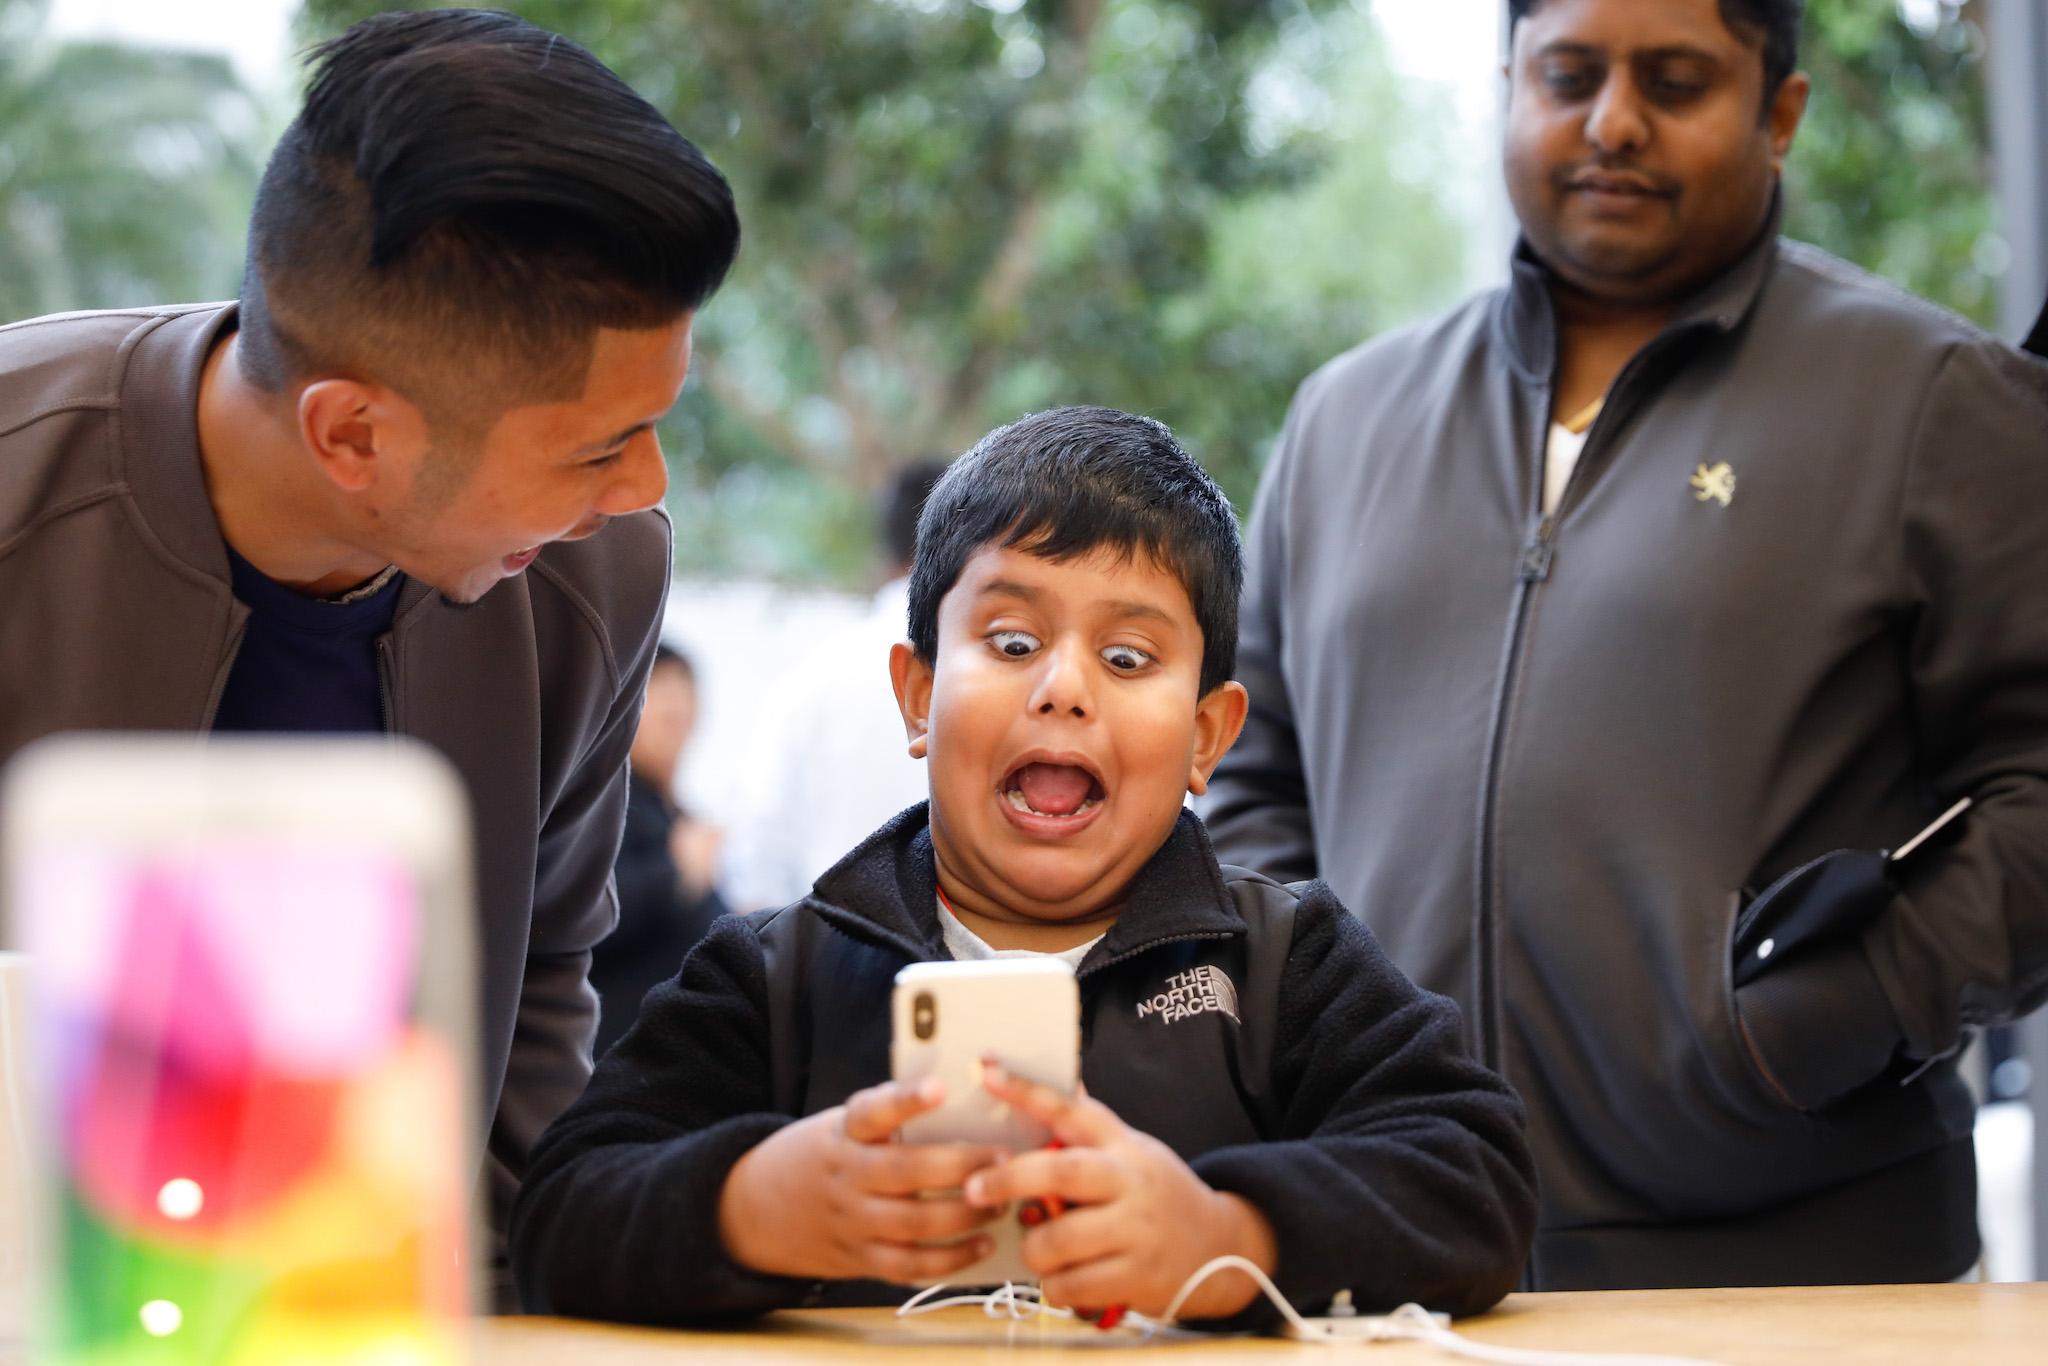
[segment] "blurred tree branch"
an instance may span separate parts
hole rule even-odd
[[[1151,412],[1169,422],[1243,500],[1293,387],[1312,366],[1389,320],[1450,296],[1462,275],[1463,240],[1455,209],[1419,168],[1441,165],[1443,115],[1428,113],[1392,79],[1362,0],[515,0],[511,9],[588,44],[715,158],[736,184],[747,242],[730,284],[699,321],[698,401],[667,423],[680,551],[701,567],[848,576],[846,515],[906,460],[962,449],[992,424],[1051,403],[1094,400]],[[1279,224],[1309,214],[1342,253],[1308,266],[1277,247]],[[327,36],[391,0],[304,0],[302,36]],[[1340,167],[1354,202],[1311,194]],[[778,545],[745,529],[774,522]],[[750,498],[751,514],[715,503]]]
[[[238,280],[243,228],[254,189],[263,121],[260,110],[223,58],[104,42],[60,42],[45,33],[46,6],[38,0],[0,0],[0,240],[0,323],[51,311],[231,296]]]
[[[693,568],[851,579],[867,544],[862,502],[899,461],[961,449],[991,424],[1058,401],[1114,402],[1168,420],[1243,503],[1295,384],[1344,346],[1454,295],[1465,268],[1460,192],[1492,173],[1492,151],[1455,142],[1444,107],[1389,71],[1364,0],[518,0],[511,7],[594,48],[722,164],[740,195],[747,242],[732,282],[702,317],[694,393],[662,428],[675,473],[679,552]],[[45,0],[0,0],[0,316],[232,294],[266,118],[220,58],[48,38]],[[1809,0],[1805,58],[1817,91],[1788,172],[1788,229],[1982,321],[1991,318],[2003,256],[1996,232],[1981,54],[1997,6],[1948,0],[1907,20],[1890,0]],[[303,0],[300,38],[325,37],[392,0]]]
[[[1945,0],[1930,11],[1932,26],[1916,29],[1889,0],[1809,0],[1802,57],[1815,91],[1788,166],[1788,233],[1816,243],[1987,326],[1994,321],[2000,261],[1984,81],[1982,7]]]

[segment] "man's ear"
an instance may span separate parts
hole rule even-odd
[[[298,394],[297,413],[300,436],[325,475],[338,487],[350,493],[362,492],[398,466],[409,467],[430,442],[424,415],[410,401],[386,386],[348,378],[328,378],[311,382]]]
[[[1771,165],[1774,172],[1781,174],[1807,107],[1811,89],[1811,80],[1804,72],[1795,72],[1786,78],[1771,101],[1766,120],[1771,151]]]
[[[928,750],[930,704],[934,678],[933,668],[920,658],[908,642],[892,645],[890,656],[890,674],[909,743],[908,750],[912,758],[925,758]]]
[[[1233,680],[1220,684],[1199,700],[1196,710],[1195,743],[1188,783],[1188,790],[1198,796],[1206,793],[1211,775],[1221,759],[1238,737],[1245,723],[1248,710],[1248,694],[1243,685]]]

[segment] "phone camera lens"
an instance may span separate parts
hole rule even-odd
[[[929,1040],[936,1033],[936,1001],[930,993],[920,993],[913,998],[912,1023],[914,1036],[920,1040]]]

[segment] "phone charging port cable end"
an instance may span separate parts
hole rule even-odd
[[[1175,1316],[1195,1290],[1215,1274],[1234,1269],[1250,1276],[1284,1318],[1286,1335],[1297,1340],[1341,1344],[1406,1341],[1426,1343],[1453,1357],[1519,1366],[1718,1366],[1702,1359],[1671,1356],[1551,1351],[1497,1346],[1465,1338],[1450,1329],[1448,1315],[1432,1313],[1411,1302],[1385,1315],[1359,1315],[1351,1305],[1348,1291],[1339,1294],[1327,1316],[1311,1317],[1300,1314],[1257,1265],[1240,1256],[1214,1258],[1191,1275],[1158,1318],[1117,1307],[1114,1311],[1085,1317],[1070,1309],[1045,1303],[1038,1286],[1009,1283],[989,1292],[943,1295],[954,1287],[943,1284],[927,1287],[898,1307],[897,1316],[906,1317],[962,1306],[980,1307],[989,1317],[1023,1321],[1041,1317],[1088,1318],[1104,1329],[1119,1328],[1142,1340],[1164,1335],[1188,1340],[1216,1336],[1181,1327]],[[1058,1210],[1045,1210],[1036,1222],[1057,1215]]]

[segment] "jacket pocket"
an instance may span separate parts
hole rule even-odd
[[[1652,965],[1644,996],[1617,981],[1601,998],[1610,1027],[1597,1041],[1627,1061],[1630,1089],[1606,1097],[1602,1108],[1565,1093],[1566,1117],[1634,1207],[1647,1217],[1680,1222],[1718,1219],[1775,1203],[1815,1184],[1808,1158],[1813,1123],[1772,1090],[1744,1043],[1735,1004],[1730,951],[1740,894],[1710,886],[1676,890],[1660,921],[1674,938]]]
[[[1719,950],[1715,966],[1716,997],[1719,1013],[1719,1033],[1732,1057],[1727,1070],[1734,1074],[1752,1110],[1779,1116],[1800,1114],[1798,1108],[1762,1063],[1737,1006],[1735,973],[1742,936],[1752,928],[1753,908],[1760,897],[1745,905],[1740,891],[1727,893],[1718,939]]]
[[[1790,1104],[1805,1112],[1818,1112],[1878,1079],[1890,1067],[1902,1038],[1894,1011],[1859,942],[1854,937],[1834,939],[1797,956],[1792,961],[1736,987],[1733,999],[1737,1020],[1759,1066]]]

